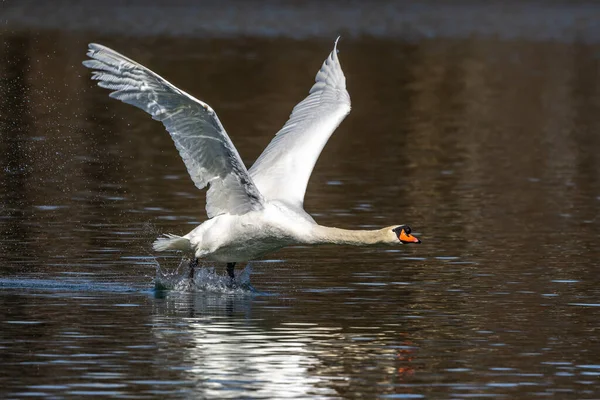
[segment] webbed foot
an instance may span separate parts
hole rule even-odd
[[[227,273],[230,279],[229,282],[228,286],[234,288],[236,287],[235,276],[234,272],[235,262],[231,263],[227,263]]]

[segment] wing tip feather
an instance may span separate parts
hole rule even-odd
[[[337,54],[339,51],[337,47],[341,36],[338,36],[335,41],[333,49],[323,63],[315,78],[315,82],[308,93],[310,94],[323,89],[329,85],[338,89],[346,89],[345,82],[345,77],[339,60]]]

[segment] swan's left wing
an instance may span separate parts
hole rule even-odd
[[[286,124],[276,135],[254,164],[249,171],[256,185],[265,198],[272,200],[280,200],[302,207],[307,184],[315,164],[322,150],[329,138],[351,109],[350,98],[346,89],[345,78],[337,56],[337,39],[333,51],[323,64],[307,97],[294,108]]]
[[[112,90],[110,96],[137,107],[149,113],[154,119],[161,121],[171,135],[193,181],[200,190],[209,185],[206,208],[209,218],[225,213],[240,214],[263,208],[263,197],[254,184],[237,151],[220,122],[215,112],[206,104],[179,89],[154,72],[113,50],[97,44],[90,44],[87,55],[92,59],[82,62],[85,66],[94,70],[93,79],[97,80],[100,87]]]

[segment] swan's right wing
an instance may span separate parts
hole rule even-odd
[[[254,164],[249,171],[256,185],[265,198],[272,200],[281,200],[301,207],[310,175],[321,152],[329,138],[351,109],[350,98],[346,89],[345,78],[337,56],[337,39],[333,51],[323,64],[307,97],[294,108],[286,124],[276,135]]]
[[[97,44],[90,44],[87,55],[92,59],[82,62],[85,66],[94,70],[93,79],[97,80],[100,87],[112,90],[110,96],[144,110],[156,120],[161,121],[171,135],[193,181],[200,190],[209,185],[206,208],[209,218],[225,213],[240,214],[263,208],[263,198],[253,182],[237,151],[220,122],[215,112],[206,104],[179,89],[152,71],[111,49]]]

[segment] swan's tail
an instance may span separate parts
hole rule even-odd
[[[171,234],[165,234],[164,237],[160,237],[156,239],[153,243],[153,249],[156,251],[176,250],[187,251],[192,251],[191,245],[188,239],[183,237]]]

